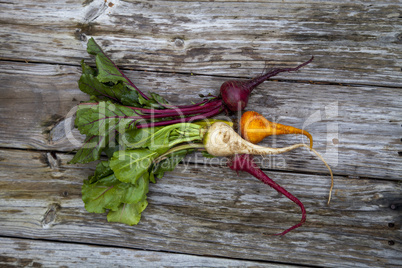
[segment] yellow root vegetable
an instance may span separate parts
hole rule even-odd
[[[240,124],[240,128],[242,137],[250,142],[255,144],[260,142],[266,137],[271,135],[294,134],[302,134],[309,138],[310,142],[310,148],[314,147],[313,146],[313,140],[311,134],[307,131],[290,126],[280,124],[269,121],[260,114],[256,112],[252,111],[248,111],[242,114]]]

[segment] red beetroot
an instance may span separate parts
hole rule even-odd
[[[312,61],[314,57],[294,68],[280,68],[274,69],[262,75],[248,81],[230,80],[222,84],[220,90],[220,96],[211,96],[195,104],[175,106],[165,103],[159,99],[150,98],[136,87],[133,83],[103,51],[92,37],[88,42],[87,50],[90,54],[97,55],[97,63],[103,66],[102,70],[107,73],[109,78],[115,76],[117,80],[112,79],[108,82],[114,84],[118,81],[128,85],[128,89],[136,90],[145,100],[150,100],[158,102],[160,109],[147,109],[143,107],[129,107],[136,111],[137,117],[131,119],[135,120],[139,118],[149,121],[138,125],[137,128],[141,128],[155,126],[164,126],[179,122],[190,122],[196,120],[202,119],[216,115],[223,111],[231,110],[235,112],[239,110],[243,110],[247,105],[249,96],[254,88],[269,78],[274,76],[282,72],[296,71]],[[86,78],[87,73],[85,73],[79,83],[83,88],[85,92],[90,91],[92,95],[100,96],[103,99],[108,99],[116,103],[121,104],[125,103],[111,90],[103,88],[97,88],[98,84],[94,84],[91,79]],[[83,66],[83,72],[87,72],[91,73],[95,70],[89,71],[91,68]],[[109,85],[103,81],[104,77],[98,82],[109,88]],[[84,105],[95,105],[94,103]]]
[[[274,76],[282,72],[298,71],[302,67],[308,64],[312,61],[314,57],[310,57],[312,58],[306,62],[305,62],[294,68],[284,68],[274,69],[264,74],[253,79],[247,81],[237,80],[230,80],[225,82],[221,85],[220,90],[221,96],[223,101],[229,110],[236,111],[242,110],[247,106],[249,96],[254,88],[269,78]]]
[[[229,166],[232,170],[239,171],[243,171],[247,172],[266,184],[273,188],[280,193],[284,195],[299,206],[302,212],[302,216],[301,221],[297,224],[280,233],[274,235],[284,235],[290,231],[299,227],[306,221],[306,211],[303,205],[300,200],[299,200],[286,190],[267,176],[253,161],[252,155],[246,154],[242,154],[240,155],[235,155],[229,164]]]

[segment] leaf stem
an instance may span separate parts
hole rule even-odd
[[[208,109],[206,108],[214,107],[222,103],[221,99],[217,99],[210,101],[206,102],[202,102],[203,105],[195,105],[190,107],[182,108],[177,106],[177,107],[173,106],[166,109],[151,109],[136,107],[124,106],[131,109],[140,111],[146,113],[152,114],[156,114],[163,113],[163,114],[170,113],[174,113],[179,114],[193,112],[193,114],[199,112],[197,111]]]
[[[154,122],[146,123],[136,126],[137,129],[162,126],[178,123],[183,123],[191,121],[201,120],[210,117],[214,116],[220,113],[223,109],[223,105],[221,105],[208,112],[193,116],[182,118],[175,119],[157,122]]]
[[[168,155],[178,151],[192,149],[202,149],[204,148],[204,144],[200,143],[187,143],[189,144],[185,144],[174,147],[170,149],[166,152],[159,156],[160,157],[155,158],[154,163],[157,163],[167,158]]]

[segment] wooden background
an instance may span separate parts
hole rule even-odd
[[[0,266],[67,267],[97,266],[178,267],[291,267],[299,265],[334,267],[394,267],[402,265],[402,187],[401,183],[402,165],[402,2],[397,0],[353,1],[344,0],[224,1],[134,1],[102,0],[60,1],[4,0],[0,5]],[[252,94],[248,108],[259,112],[271,120],[307,129],[314,136],[316,149],[323,154],[336,173],[332,204],[326,205],[330,180],[325,166],[312,155],[302,150],[264,159],[262,164],[267,174],[299,198],[307,208],[307,223],[283,237],[264,235],[277,233],[298,222],[300,218],[299,207],[247,174],[236,174],[219,161],[211,162],[196,154],[190,156],[174,171],[150,186],[149,203],[138,226],[106,223],[106,215],[86,213],[80,191],[83,179],[93,172],[95,163],[84,165],[67,165],[78,145],[71,142],[70,135],[79,142],[83,140],[76,130],[69,131],[71,108],[88,97],[77,88],[81,59],[94,63],[85,51],[87,39],[94,38],[141,90],[158,92],[176,105],[199,100],[198,94],[217,93],[221,83],[230,78],[249,78],[261,73],[265,67],[292,67],[315,55],[315,61],[297,72],[281,74],[258,87]],[[277,146],[303,141],[299,135],[266,140],[265,145]]]

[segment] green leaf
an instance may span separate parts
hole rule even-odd
[[[150,93],[151,96],[153,100],[159,104],[169,104],[169,102],[158,94],[156,93]]]
[[[94,135],[86,138],[85,142],[77,152],[71,161],[67,163],[72,164],[80,163],[82,164],[91,162],[99,159],[102,151],[108,144],[110,140],[108,135],[106,136],[98,136]]]
[[[130,143],[126,144],[127,147],[134,148],[148,148],[152,151],[158,152],[156,153],[161,154],[170,148],[169,142],[169,138],[172,131],[178,127],[177,125],[169,125],[164,127],[152,128],[145,128],[137,130],[134,137],[130,139]]]
[[[94,69],[85,63],[84,60],[81,60],[82,74],[84,74],[96,76],[97,74],[97,73],[96,69]]]
[[[140,95],[138,97],[138,101],[141,106],[145,108],[160,108],[159,104],[151,98],[147,100],[148,99],[146,99]]]
[[[120,143],[124,144],[125,147],[130,148],[146,148],[149,140],[153,138],[151,137],[158,131],[165,127],[163,126],[159,127],[145,128],[138,129],[135,129],[129,130],[124,133],[121,138]]]
[[[105,102],[103,101],[95,105],[83,105],[79,107],[75,121],[75,125],[82,134],[91,135],[106,136],[113,131],[117,131],[124,133],[127,129],[134,128],[135,122],[141,117],[134,111],[127,107],[111,103],[110,101]]]
[[[130,93],[131,89],[130,91],[123,83],[119,83],[112,85],[105,84],[100,82],[94,75],[90,74],[85,74],[84,72],[81,76],[78,82],[79,87],[81,91],[90,95],[98,96],[107,98],[116,102],[120,102],[123,96]],[[133,99],[134,97],[136,95],[133,95]]]
[[[183,150],[175,152],[167,156],[167,158],[155,165],[153,170],[153,174],[158,178],[162,178],[165,172],[169,171],[173,171],[178,164],[183,160],[186,155],[194,151],[194,150],[189,149],[191,150]]]
[[[166,107],[160,104],[169,104],[169,102],[158,94],[154,93],[150,93],[151,97],[148,100],[144,98],[140,95],[138,97],[138,102],[145,108],[154,108],[163,109]]]
[[[122,104],[135,107],[141,107],[141,106],[138,102],[139,95],[137,91],[133,90],[130,90],[121,95],[120,102],[121,100]]]
[[[100,179],[113,174],[113,170],[111,169],[109,165],[109,161],[102,161],[98,163],[95,170],[94,175],[88,177],[89,183],[93,183]]]
[[[147,207],[148,203],[145,199],[137,203],[129,204],[125,204],[125,203],[120,205],[117,211],[109,211],[107,218],[108,222],[118,222],[130,225],[130,226],[133,225],[138,224],[141,218],[141,212]]]
[[[121,148],[121,146],[117,144],[118,145],[112,146],[110,146],[110,145],[105,148],[104,148],[102,152],[104,152],[108,158],[111,158],[115,152],[120,150]]]
[[[150,174],[146,173],[141,177],[139,178],[135,186],[132,185],[134,184],[128,184],[130,185],[122,196],[121,202],[124,203],[131,204],[139,202],[144,199],[145,199],[149,189],[149,175]],[[118,185],[127,185],[127,183],[121,183]]]
[[[115,177],[114,175],[110,175],[105,177],[94,183],[92,183],[88,180],[84,180],[82,188],[82,199],[85,204],[85,207],[88,212],[99,213],[104,213],[108,209],[112,209],[117,210],[120,203],[121,198],[116,195],[117,189],[115,186],[116,183],[120,183]]]
[[[148,191],[149,180],[147,174],[139,179],[137,184],[124,183],[116,179],[116,178],[113,174],[108,176],[104,177],[93,183],[88,180],[84,180],[84,183],[82,187],[82,199],[85,203],[85,207],[88,212],[98,213],[102,213],[109,209],[115,211],[117,211],[122,203],[133,204],[140,202],[145,199]]]
[[[98,71],[97,79],[101,82],[105,83],[107,82],[116,83],[121,82],[128,83],[128,81],[124,76],[122,73],[114,63],[104,54],[100,54],[96,55],[96,63]]]
[[[123,82],[128,83],[128,81],[123,74],[110,58],[109,59],[100,47],[93,38],[90,38],[87,45],[87,52],[91,54],[96,56],[96,62],[98,73],[97,79],[101,82],[105,83],[110,82],[114,83]]]
[[[149,178],[150,182],[155,183],[156,183],[155,179],[154,174],[152,171],[149,176]]]
[[[192,124],[183,123],[176,124],[153,128],[147,128],[132,130],[125,133],[124,139],[124,143],[126,147],[131,148],[148,148],[149,150],[157,152],[159,154],[163,154],[173,146],[179,143],[193,141],[191,140],[200,139],[200,126]]]
[[[103,54],[103,52],[99,45],[97,44],[93,38],[90,38],[87,43],[87,52],[90,54],[95,55],[99,54]]]
[[[110,166],[114,172],[115,176],[122,182],[131,183],[135,184],[140,177],[147,172],[154,160],[159,154],[151,150],[143,149],[133,149],[135,150],[116,151],[110,161]]]

